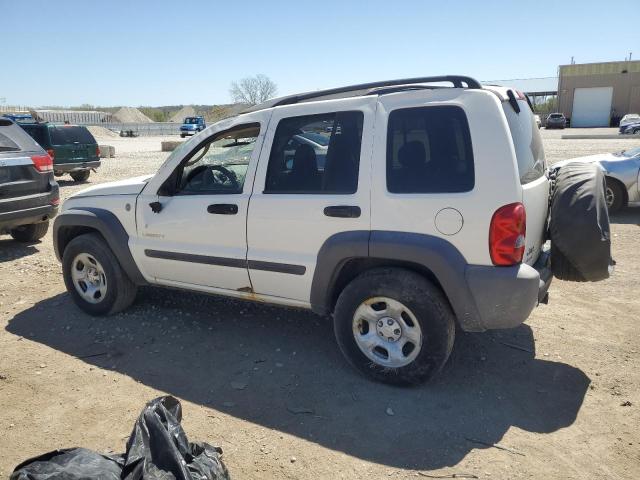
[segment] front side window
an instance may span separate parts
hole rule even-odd
[[[242,193],[247,171],[260,129],[259,124],[251,124],[237,127],[227,131],[217,134],[200,146],[185,159],[178,168],[176,182],[176,193],[185,195],[202,194],[233,194]]]
[[[356,192],[357,188],[363,122],[364,116],[361,111],[349,111],[287,118],[280,121],[276,130],[270,155],[265,188],[265,193],[351,194]]]
[[[387,190],[392,193],[450,193],[472,191],[474,184],[474,162],[469,129],[465,113],[461,108],[454,106],[432,106],[394,110],[389,116],[387,138]]]

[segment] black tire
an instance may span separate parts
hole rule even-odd
[[[90,174],[90,170],[81,170],[83,171],[79,171],[70,173],[70,175],[73,179],[74,181],[79,182],[83,182],[87,180],[89,178]]]
[[[14,240],[21,242],[34,242],[39,240],[45,236],[48,230],[49,225],[48,221],[39,223],[21,226],[13,229],[10,233]]]
[[[434,377],[444,366],[452,350],[455,336],[455,317],[446,298],[441,290],[421,275],[401,268],[377,268],[363,273],[346,286],[338,298],[334,314],[334,330],[339,347],[347,359],[356,369],[375,380],[394,385],[413,385],[423,383]],[[395,368],[378,364],[364,354],[356,342],[353,331],[353,320],[355,312],[362,303],[374,297],[386,297],[400,302],[412,312],[422,331],[422,345],[418,354],[409,364]]]
[[[181,138],[185,138],[185,135],[183,134],[180,135]]]
[[[134,302],[138,288],[128,277],[120,265],[117,259],[103,238],[98,233],[89,233],[78,236],[71,240],[64,250],[62,263],[64,280],[67,290],[75,302],[82,310],[91,315],[98,316],[113,314],[117,313],[127,308]],[[107,291],[103,299],[96,303],[91,303],[87,301],[78,293],[71,277],[72,264],[77,255],[87,253],[94,257],[103,267],[107,285]]]
[[[606,177],[606,186],[607,190],[606,195],[607,203],[607,207],[610,213],[614,213],[620,210],[624,205],[624,193],[623,188],[620,183],[615,180]],[[610,200],[609,196],[610,194],[613,198]]]
[[[554,276],[560,280],[576,282],[584,282],[588,281],[584,277],[565,256],[553,242],[551,244],[551,267]]]

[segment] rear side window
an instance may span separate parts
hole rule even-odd
[[[46,134],[47,127],[38,125],[22,125],[22,127],[38,144],[44,148],[48,148],[48,139]]]
[[[520,113],[516,113],[514,109],[507,102],[503,103],[503,107],[507,120],[511,134],[516,154],[520,180],[521,184],[529,183],[543,176],[546,168],[546,164],[542,140],[536,121],[526,101],[519,100],[520,109]]]
[[[470,133],[465,113],[461,108],[453,106],[432,106],[394,110],[389,116],[387,139],[387,190],[392,193],[452,193],[471,191],[474,186],[474,163]]]
[[[363,120],[364,116],[360,110],[286,118],[280,121],[276,130],[270,155],[265,189],[265,193],[278,193],[349,194],[357,191]]]
[[[0,133],[0,152],[7,152],[20,151],[20,147],[17,144],[4,134]]]
[[[59,127],[51,127],[50,130],[51,143],[54,145],[64,145],[77,143],[82,144],[97,144],[91,133],[84,127],[76,126],[61,126]]]

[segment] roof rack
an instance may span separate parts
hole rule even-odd
[[[327,97],[342,98],[372,94],[390,93],[396,91],[407,89],[428,88],[426,87],[417,87],[416,84],[447,82],[453,83],[453,88],[481,89],[482,85],[476,80],[468,76],[450,75],[441,76],[423,77],[373,82],[310,92],[290,95],[266,101],[246,109],[241,113],[246,113],[284,105],[294,104],[322,97]],[[388,87],[397,87],[392,89]]]

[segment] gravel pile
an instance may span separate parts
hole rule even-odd
[[[113,119],[115,122],[126,123],[152,123],[152,120],[137,109],[132,107],[122,107],[113,115]]]
[[[91,132],[94,137],[103,137],[101,138],[110,137],[119,137],[118,134],[112,131],[107,128],[99,126],[88,126],[87,129]]]
[[[178,123],[182,123],[185,117],[196,116],[196,110],[191,106],[184,106],[170,118],[169,122]]]

